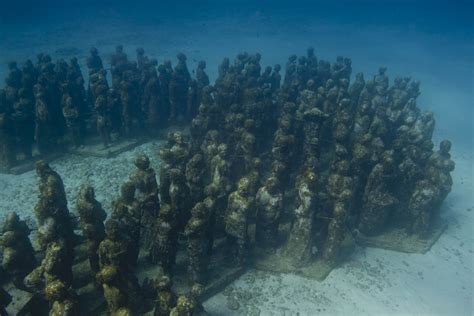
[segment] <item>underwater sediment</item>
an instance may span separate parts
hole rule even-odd
[[[52,61],[47,54],[39,54],[37,64],[27,61],[20,69],[15,62],[10,63],[5,87],[0,92],[0,166],[4,172],[17,173],[35,166],[39,179],[39,197],[34,209],[37,225],[32,245],[29,236],[31,229],[15,214],[7,215],[2,232],[2,283],[6,289],[30,297],[20,310],[41,306],[45,314],[81,314],[109,312],[113,314],[142,314],[152,311],[157,315],[203,314],[201,301],[241,274],[248,267],[281,272],[291,272],[322,280],[335,267],[348,257],[356,243],[410,252],[426,252],[442,232],[444,225],[438,217],[439,208],[451,189],[454,164],[450,156],[451,143],[445,139],[435,148],[432,139],[435,123],[433,113],[420,110],[416,104],[420,83],[409,78],[396,78],[391,86],[384,67],[369,81],[359,72],[351,83],[352,66],[349,58],[338,57],[333,63],[317,59],[311,47],[305,56],[289,56],[282,81],[281,65],[261,69],[260,54],[240,53],[232,63],[226,57],[219,67],[219,75],[212,86],[205,71],[207,63],[200,61],[193,78],[189,72],[184,54],[178,54],[175,68],[169,60],[160,65],[138,48],[136,61],[131,61],[119,45],[111,59],[111,84],[97,49],[92,48],[87,63],[90,76],[86,85],[76,59]],[[81,187],[75,205],[68,205],[61,177],[46,162],[67,151],[75,154],[107,157],[159,136],[169,126],[182,126],[181,130],[169,133],[158,154],[162,162],[157,174],[150,166],[150,157],[139,155],[135,161],[136,169],[124,183],[110,210],[104,210],[90,185]],[[2,293],[2,308],[9,310],[9,293]]]

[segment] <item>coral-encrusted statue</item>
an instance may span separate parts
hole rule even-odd
[[[256,235],[256,241],[260,247],[273,247],[277,246],[278,240],[278,231],[281,213],[283,206],[283,195],[281,191],[279,182],[276,177],[269,177],[265,183],[265,185],[258,190],[256,197],[257,214]]]
[[[140,234],[141,242],[146,248],[150,247],[152,241],[155,222],[159,212],[160,206],[158,186],[154,169],[150,167],[150,159],[145,155],[140,155],[135,159],[134,163],[137,168],[131,175],[130,178],[131,182],[135,185],[137,192],[137,199],[140,205],[141,213],[141,232]]]
[[[235,251],[238,265],[242,266],[246,263],[248,252],[249,243],[248,232],[248,221],[249,213],[254,204],[254,198],[249,195],[250,183],[247,178],[243,177],[238,182],[237,190],[233,192],[229,195],[227,208],[225,218],[225,228],[230,249]]]
[[[35,252],[29,239],[30,230],[26,223],[20,219],[16,213],[12,212],[7,216],[3,225],[2,234],[0,238],[0,245],[3,251],[2,266],[3,270],[7,273],[9,278],[11,278],[16,287],[23,288],[23,278],[35,268],[36,264]]]

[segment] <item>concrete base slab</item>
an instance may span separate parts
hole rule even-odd
[[[404,228],[392,228],[387,230],[381,234],[376,236],[365,236],[362,234],[356,235],[356,241],[360,246],[379,248],[401,252],[408,253],[419,253],[423,254],[429,251],[431,248],[437,241],[447,227],[447,224],[437,221],[433,226],[429,234],[424,239],[414,234],[408,234]]]

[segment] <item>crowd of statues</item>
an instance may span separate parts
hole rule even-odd
[[[109,216],[100,203],[96,199],[93,187],[87,184],[81,185],[75,205],[75,210],[78,216],[78,224],[69,211],[62,179],[47,163],[41,160],[36,163],[36,169],[39,180],[39,198],[34,210],[38,226],[36,233],[39,249],[34,249],[29,238],[30,228],[14,212],[9,214],[4,222],[0,242],[2,249],[2,260],[0,279],[2,285],[11,282],[16,288],[33,293],[49,303],[49,315],[85,315],[91,312],[86,305],[81,306],[79,297],[73,283],[74,278],[73,267],[79,244],[85,244],[89,272],[95,286],[102,294],[107,304],[108,313],[112,315],[138,315],[153,310],[155,315],[206,315],[199,298],[206,283],[190,282],[189,292],[178,296],[172,288],[173,265],[178,245],[178,226],[173,223],[165,233],[161,227],[170,224],[161,219],[167,210],[160,208],[159,191],[154,171],[149,166],[148,156],[139,155],[135,162],[137,169],[122,186],[120,195],[114,202]],[[152,280],[139,284],[136,273],[138,259],[140,248],[150,251],[147,257],[149,261],[160,265],[160,273]],[[7,314],[6,309],[12,297],[2,287],[1,294],[1,312]],[[193,266],[194,253],[189,249],[190,266]],[[172,214],[169,210],[168,215],[177,219],[178,214]],[[80,228],[81,236],[75,233],[76,228]],[[156,257],[151,258],[152,248]],[[190,245],[194,239],[189,237]]]
[[[123,184],[111,210],[105,212],[89,185],[80,189],[76,207],[93,277],[106,300],[111,315],[141,314],[146,305],[143,288],[135,276],[140,248],[150,264],[157,265],[161,272],[153,282],[155,315],[197,315],[205,313],[199,299],[211,273],[208,268],[218,240],[226,242],[224,249],[229,266],[246,267],[257,256],[279,249],[302,265],[318,259],[333,267],[340,262],[342,243],[347,234],[376,236],[391,227],[400,228],[420,239],[427,238],[437,218],[441,204],[451,190],[454,164],[450,156],[451,143],[444,139],[435,150],[432,137],[435,124],[432,112],[421,111],[416,104],[420,84],[408,78],[396,78],[391,87],[384,67],[369,81],[359,72],[351,84],[351,59],[339,57],[332,63],[317,59],[311,47],[305,56],[289,56],[283,81],[279,66],[260,68],[260,54],[240,53],[232,63],[226,57],[219,67],[219,76],[213,85],[205,84],[204,63],[200,63],[196,78],[198,107],[186,106],[185,82],[189,82],[184,55],[179,55],[168,89],[158,90],[160,80],[152,74],[141,99],[131,98],[126,94],[139,93],[140,85],[134,87],[128,82],[135,69],[119,48],[112,60],[112,85],[129,87],[119,93],[122,110],[131,113],[141,107],[127,105],[126,100],[162,100],[163,93],[169,93],[169,115],[143,116],[147,119],[192,117],[189,137],[178,131],[170,134],[158,153],[161,160],[158,175],[150,166],[149,156],[139,155],[134,162],[136,169]],[[40,192],[36,213],[41,259],[38,263],[28,238],[29,228],[14,214],[9,215],[4,225],[2,239],[4,279],[10,279],[17,287],[38,293],[50,302],[51,315],[78,314],[77,296],[72,286],[74,249],[79,239],[74,233],[61,178],[44,161],[37,162]],[[90,89],[96,105],[117,89],[107,89],[104,70],[95,50],[89,62],[91,77]],[[185,244],[190,291],[176,298],[172,288],[179,244]],[[151,74],[157,62],[148,61],[139,49],[138,70],[148,65]],[[171,71],[171,65],[160,65],[158,73]],[[289,233],[283,237],[281,227],[289,223]],[[147,112],[136,112],[137,118]],[[121,123],[126,134],[127,123]]]
[[[155,59],[149,59],[142,48],[137,49],[136,61],[130,60],[119,44],[110,60],[110,70],[111,84],[109,84],[103,62],[96,48],[92,48],[87,59],[88,79],[86,83],[76,58],[71,58],[69,63],[62,59],[53,62],[48,54],[38,54],[36,65],[28,59],[20,68],[16,62],[9,63],[4,89],[0,89],[0,167],[9,168],[34,156],[45,155],[71,148],[76,148],[84,145],[88,137],[99,136],[104,146],[108,146],[116,140],[156,135],[158,130],[171,124],[190,122],[198,109],[203,87],[209,85],[209,79],[205,71],[206,64],[203,60],[198,63],[194,79],[190,74],[186,62],[186,56],[181,53],[177,55],[178,62],[173,69],[171,61],[166,61],[159,66]]]

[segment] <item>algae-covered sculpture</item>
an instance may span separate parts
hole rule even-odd
[[[133,266],[135,266],[137,262],[140,248],[140,227],[142,212],[141,205],[135,197],[136,186],[131,182],[125,182],[121,188],[121,195],[113,204],[113,210],[110,218],[120,221],[124,228],[123,234],[126,236],[127,244],[127,254],[129,263]]]
[[[238,264],[242,266],[246,263],[247,260],[249,243],[248,236],[248,216],[254,202],[254,198],[249,195],[249,187],[250,183],[248,178],[241,178],[238,183],[237,190],[233,192],[229,195],[227,208],[225,218],[225,228],[230,249],[234,251]]]
[[[310,171],[302,173],[297,180],[297,193],[294,214],[294,218],[289,235],[288,240],[285,246],[285,251],[299,266],[309,262],[312,258],[314,254],[313,246],[314,240],[314,227],[312,219],[314,217],[315,207],[315,193],[317,177],[315,173]]]
[[[176,296],[172,290],[172,281],[170,277],[165,275],[156,280],[155,286],[157,291],[157,295],[156,304],[154,308],[154,316],[165,316],[169,315],[170,311],[176,304]]]
[[[269,177],[264,186],[259,189],[256,196],[257,211],[256,234],[256,242],[262,247],[275,247],[278,243],[278,234],[280,218],[283,206],[283,196],[280,189],[278,179],[274,177]]]
[[[15,212],[11,212],[7,217],[3,225],[2,232],[0,239],[0,245],[3,251],[2,266],[3,271],[7,273],[7,277],[12,280],[16,287],[23,288],[23,279],[36,267],[36,262],[35,253],[29,238],[30,228],[26,225],[25,221],[21,220]]]
[[[169,60],[159,64],[141,48],[136,49],[136,60],[129,58],[124,47],[119,44],[110,59],[111,83],[97,49],[92,48],[86,62],[89,70],[87,93],[77,59],[54,61],[48,54],[39,54],[37,64],[27,61],[21,68],[10,62],[4,89],[0,89],[0,170],[9,172],[38,157],[62,151],[101,153],[101,157],[108,157],[157,135],[161,128],[189,123],[189,128],[172,129],[158,149],[159,171],[151,167],[152,156],[138,155],[134,161],[135,169],[121,188],[120,195],[112,204],[110,219],[104,224],[106,213],[95,197],[93,187],[83,186],[75,202],[83,238],[77,238],[61,177],[43,160],[36,163],[40,194],[34,210],[38,226],[36,254],[29,241],[29,229],[14,213],[7,217],[0,241],[3,250],[1,279],[50,302],[51,314],[75,314],[79,302],[85,313],[98,314],[107,311],[113,315],[132,315],[154,311],[155,315],[203,315],[202,301],[243,273],[247,267],[280,272],[290,272],[321,280],[344,260],[349,260],[355,244],[407,252],[424,253],[434,244],[446,225],[440,217],[440,210],[453,185],[451,174],[455,166],[450,154],[451,142],[443,139],[436,150],[432,139],[435,126],[434,114],[417,107],[420,83],[408,77],[395,78],[390,84],[387,67],[380,67],[372,78],[359,73],[351,80],[352,60],[339,55],[333,62],[319,59],[311,46],[304,56],[290,55],[282,75],[280,64],[264,67],[260,53],[240,52],[233,61],[225,57],[219,66],[216,82],[210,82],[205,61],[198,61],[195,76],[189,71],[186,56],[180,52],[175,68]],[[92,287],[82,275],[85,271],[96,277]],[[4,310],[9,298],[1,292],[0,308]],[[106,301],[89,306],[92,296]]]
[[[134,258],[130,258],[129,242],[128,240],[127,227],[119,221],[112,218],[105,223],[106,237],[99,246],[98,253],[100,265],[100,270],[97,274],[97,280],[102,285],[104,296],[108,306],[108,311],[113,315],[124,315],[132,314],[138,311],[140,307],[139,298],[139,287],[135,276],[132,271],[134,264]]]
[[[137,199],[140,205],[141,212],[140,219],[142,244],[147,248],[149,248],[152,242],[155,221],[158,215],[160,207],[159,192],[156,176],[154,169],[150,167],[150,159],[145,155],[140,155],[135,159],[134,163],[137,168],[130,176],[131,182],[134,183],[137,193]]]
[[[84,236],[87,240],[87,251],[91,270],[94,276],[99,270],[99,258],[97,252],[100,243],[105,237],[105,231],[104,222],[107,216],[107,214],[102,207],[102,205],[95,198],[95,193],[94,188],[88,185],[85,185],[81,187],[76,203],[76,208],[80,218],[80,225]]]
[[[193,208],[191,212],[191,216],[185,228],[184,233],[187,239],[187,249],[189,261],[189,278],[191,282],[200,283],[206,283],[208,263],[209,259],[208,254],[209,236],[208,232],[209,218],[208,210],[206,206],[203,202],[198,202]]]

